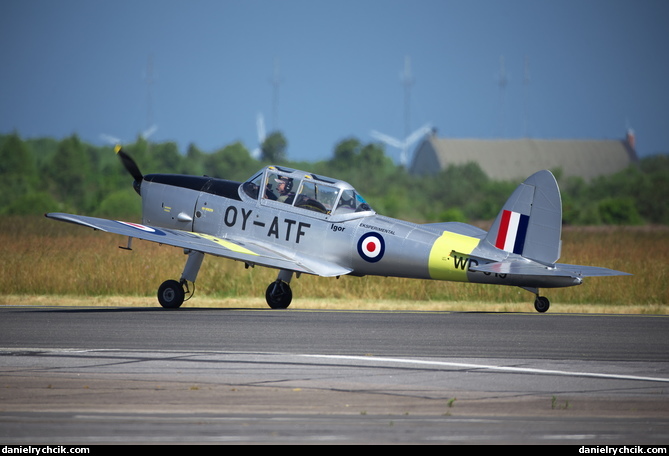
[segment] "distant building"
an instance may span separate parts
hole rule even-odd
[[[634,146],[634,134],[630,131],[624,140],[551,140],[529,139],[491,140],[438,138],[435,133],[426,137],[416,148],[409,172],[418,175],[434,174],[445,169],[450,165],[463,165],[469,162],[476,162],[490,178],[496,180],[522,180],[535,172],[544,169],[561,170],[561,177],[579,176],[588,181],[599,176],[614,174],[638,161]]]

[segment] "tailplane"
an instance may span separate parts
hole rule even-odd
[[[517,187],[503,207],[487,235],[485,241],[497,248],[510,253],[514,253],[547,265],[552,265],[560,258],[561,242],[562,208],[560,192],[555,178],[549,170],[543,170],[532,175]]]

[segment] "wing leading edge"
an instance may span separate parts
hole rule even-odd
[[[237,239],[225,239],[202,233],[155,227],[127,222],[61,213],[47,213],[46,217],[56,220],[76,224],[97,230],[191,250],[244,262],[252,265],[256,265],[327,277],[331,277],[349,274],[351,270],[332,263],[299,255],[288,256],[274,249]]]

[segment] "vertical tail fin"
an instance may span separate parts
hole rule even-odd
[[[562,210],[561,198],[558,186],[554,176],[550,171],[544,170],[533,174],[517,187],[505,204],[496,219],[485,240],[494,247],[511,253],[515,253],[536,261],[546,264],[553,264],[560,258],[561,240]]]

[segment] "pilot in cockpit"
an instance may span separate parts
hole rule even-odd
[[[293,185],[293,180],[294,179],[282,176],[278,176],[275,180],[277,184],[276,190],[279,194],[277,201],[284,202],[290,204],[294,198],[294,193],[291,193]]]

